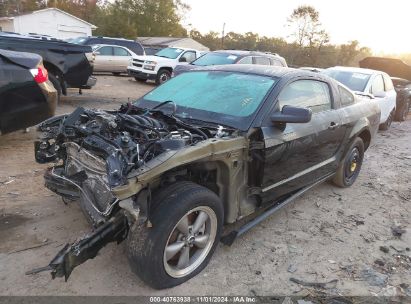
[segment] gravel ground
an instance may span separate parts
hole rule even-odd
[[[75,269],[67,283],[61,278],[52,281],[47,273],[28,276],[24,274],[27,270],[46,265],[63,245],[87,233],[90,229],[77,204],[64,205],[59,197],[44,188],[42,174],[47,166],[34,163],[33,152],[34,129],[27,133],[17,132],[0,137],[0,295],[239,295],[277,295],[336,294],[345,296],[362,295],[411,295],[411,269],[410,252],[411,242],[410,189],[411,151],[411,119],[403,123],[394,123],[389,131],[379,133],[372,147],[367,151],[361,174],[353,187],[348,189],[337,188],[328,183],[318,186],[240,238],[230,248],[220,244],[208,267],[196,277],[184,284],[166,291],[155,291],[143,284],[129,269],[123,245],[110,244],[102,250],[98,256]],[[62,100],[58,113],[71,112],[75,106],[94,107],[108,109],[118,107],[120,103],[135,99],[153,88],[153,84],[141,84],[128,77],[116,77],[100,75],[96,87],[79,95],[75,90]],[[311,282],[327,282],[337,280],[321,288],[308,287],[291,282],[290,278]],[[41,244],[39,248],[26,249]]]

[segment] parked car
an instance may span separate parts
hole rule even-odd
[[[178,75],[184,72],[195,69],[202,66],[220,65],[231,64],[250,64],[267,65],[287,67],[287,64],[285,59],[277,54],[267,53],[254,51],[234,50],[221,50],[217,51],[211,52],[205,54],[187,65],[177,65],[173,71],[173,77]]]
[[[391,76],[394,84],[395,89],[397,93],[396,106],[395,120],[400,121],[406,120],[411,104],[411,88],[409,84],[411,81],[411,66],[405,63],[401,60],[392,58],[376,57],[367,57],[359,62],[360,67],[367,68],[384,71]]]
[[[395,119],[397,121],[405,121],[410,111],[411,103],[411,81],[407,79],[398,78],[394,77],[390,77],[393,82],[395,89],[397,93],[396,106],[397,106],[396,110]]]
[[[137,55],[127,48],[125,47],[113,45],[96,45],[92,47],[95,56],[94,63],[94,72],[111,72],[115,75],[118,75],[122,73],[127,73],[127,68],[132,58]]]
[[[173,47],[175,48],[165,48],[151,56],[137,56],[133,58],[127,70],[130,76],[134,77],[138,81],[155,80],[157,84],[161,84],[169,80],[174,69],[179,64],[187,64],[202,56],[201,52],[193,49]]]
[[[76,243],[63,248],[47,267],[32,271],[52,270],[53,277],[68,277],[74,268],[94,256],[107,242],[127,240],[127,252],[132,270],[153,288],[166,288],[181,284],[197,274],[207,265],[221,237],[223,224],[230,224],[258,211],[262,212],[254,220],[224,236],[221,241],[229,245],[240,235],[318,183],[331,179],[340,187],[350,187],[359,175],[365,152],[377,131],[380,120],[380,110],[376,101],[358,102],[357,97],[342,85],[327,76],[294,69],[251,65],[227,65],[208,67],[182,74],[156,88],[132,104],[123,105],[118,111],[108,111],[77,108],[74,112],[45,122],[39,128],[43,135],[35,145],[36,158],[39,163],[61,161],[45,172],[46,187],[65,198],[78,199],[87,219],[97,228],[92,234]]]
[[[92,52],[91,47],[76,45],[60,40],[50,40],[9,33],[0,32],[0,49],[35,53],[39,55],[43,58],[43,65],[48,71],[48,75],[49,79],[57,91],[59,99],[61,94],[65,95],[68,88],[90,89],[98,81],[92,75],[93,68],[92,63]]]
[[[130,40],[122,38],[117,38],[97,36],[89,36],[85,37],[80,37],[73,39],[70,40],[71,44],[72,43],[83,45],[89,45],[89,46],[101,44],[114,45],[122,46],[125,47],[130,50],[134,53],[138,55],[145,55],[144,49],[142,45],[137,41]]]
[[[323,71],[323,73],[337,80],[358,94],[365,96],[365,99],[375,98],[381,109],[381,113],[380,130],[387,130],[390,126],[393,120],[396,110],[396,98],[397,94],[391,79],[388,74],[381,71],[360,68],[348,67],[332,67],[334,68],[329,68]]]
[[[30,53],[9,51],[0,49],[0,135],[32,126],[54,115],[57,102],[57,93],[53,86],[48,80],[48,74],[42,63],[42,59],[39,55]]]

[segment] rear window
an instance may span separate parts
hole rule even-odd
[[[191,63],[194,65],[199,66],[218,65],[233,64],[234,64],[238,58],[238,56],[233,55],[229,54],[217,53],[207,53],[201,57]]]

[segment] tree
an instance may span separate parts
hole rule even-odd
[[[44,0],[0,0],[0,17],[15,15],[17,15],[37,10],[45,7],[44,2]]]
[[[288,19],[288,25],[294,29],[292,34],[295,38],[295,42],[301,47],[309,47],[311,48],[320,46],[320,47],[329,42],[329,36],[327,32],[323,29],[321,24],[319,20],[319,13],[314,7],[307,5],[303,5],[295,9]]]

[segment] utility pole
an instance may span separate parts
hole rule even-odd
[[[225,31],[225,27],[226,23],[224,21],[223,25],[222,34],[221,46],[223,50],[224,48],[224,43]]]

